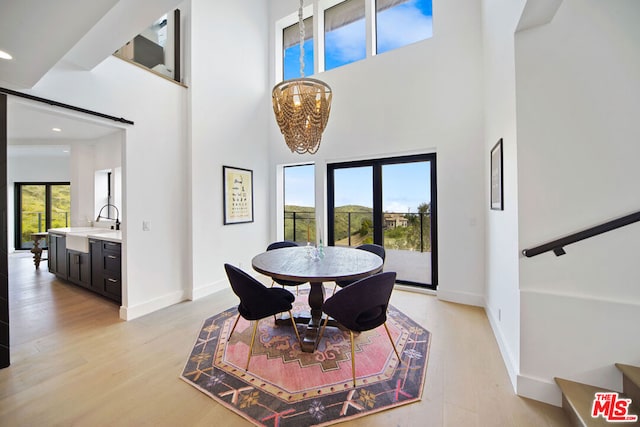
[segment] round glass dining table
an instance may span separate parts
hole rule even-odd
[[[302,339],[302,350],[306,352],[314,352],[322,317],[322,307],[325,297],[324,281],[357,280],[382,271],[383,261],[380,257],[370,252],[347,247],[324,247],[322,251],[323,256],[313,257],[314,248],[300,246],[277,249],[259,254],[252,259],[252,265],[255,271],[270,277],[289,281],[302,282],[309,282],[311,287],[308,299],[311,314],[307,315],[296,316],[295,321],[307,325],[306,330]],[[289,319],[281,319],[289,323]]]

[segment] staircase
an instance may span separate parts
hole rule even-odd
[[[592,410],[596,393],[608,393],[616,391],[559,378],[555,378],[555,381],[562,391],[562,404],[564,411],[568,414],[573,426],[580,427],[613,426],[611,425],[640,426],[640,367],[616,363],[615,365],[623,376],[623,393],[619,393],[617,400],[618,405],[610,408],[617,408],[617,411],[608,411],[608,402],[603,402],[597,418],[592,417]],[[623,414],[629,416],[638,415],[636,422],[623,421],[615,418]],[[620,399],[631,399],[631,404],[626,412],[622,409],[625,405]],[[612,416],[611,420],[606,419],[605,414]]]

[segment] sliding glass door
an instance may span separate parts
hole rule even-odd
[[[328,165],[328,227],[329,244],[354,247],[366,243],[374,243],[384,246],[386,253],[385,270],[397,272],[397,282],[437,289],[436,192],[435,154],[430,154],[332,164]]]
[[[70,223],[70,183],[15,183],[16,201],[15,234],[15,246],[16,250],[32,248],[34,243],[31,237],[33,233],[45,232],[50,228],[68,227]],[[46,247],[46,243],[42,241],[41,246]]]

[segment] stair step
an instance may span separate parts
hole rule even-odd
[[[592,418],[591,413],[596,392],[614,392],[614,390],[610,390],[600,387],[593,386],[555,377],[555,381],[561,389],[563,396],[563,408],[568,415],[573,425],[579,427],[589,427],[610,426],[613,424],[602,417]],[[627,426],[640,426],[640,419],[635,422],[626,422],[621,424]],[[635,408],[631,408],[630,414],[638,414]],[[628,398],[624,394],[620,393],[620,398]]]
[[[616,363],[615,366],[622,372],[623,378],[623,390],[625,394],[629,396],[632,400],[636,408],[640,408],[640,367],[635,366]]]

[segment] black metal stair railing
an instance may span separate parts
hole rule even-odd
[[[565,254],[564,246],[584,240],[622,227],[640,221],[640,211],[634,213],[606,222],[595,226],[572,234],[532,248],[522,250],[522,254],[527,257],[532,257],[552,250],[557,257]]]

